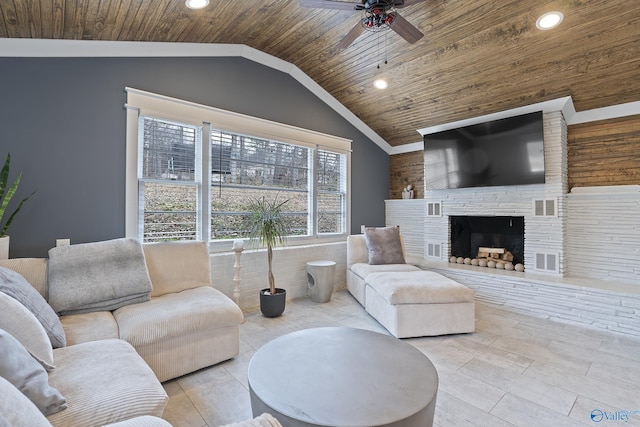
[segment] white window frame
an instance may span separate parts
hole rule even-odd
[[[321,241],[341,241],[348,235],[351,228],[350,220],[351,204],[350,190],[351,186],[351,140],[249,116],[187,101],[126,87],[127,99],[125,106],[127,112],[126,129],[125,214],[125,237],[140,238],[138,172],[139,144],[139,117],[144,116],[196,126],[202,128],[202,154],[203,170],[209,171],[209,133],[212,128],[298,145],[337,152],[346,155],[346,185],[345,228],[341,234],[317,233],[314,189],[314,222],[311,236],[288,238],[287,245],[317,243]],[[222,251],[231,249],[232,241],[210,241],[210,229],[209,212],[202,212],[202,239],[208,243],[212,251]],[[211,179],[206,179],[202,186],[200,195],[203,209],[210,209],[209,196],[211,189]]]
[[[141,142],[144,138],[143,125],[144,127],[144,120],[160,121],[168,124],[192,128],[195,134],[194,136],[195,150],[194,154],[195,168],[193,180],[174,180],[170,178],[150,177],[144,176],[142,161],[138,161],[138,196],[139,206],[144,205],[144,188],[149,184],[155,183],[180,187],[194,187],[197,195],[195,213],[196,213],[195,232],[195,240],[201,240],[206,230],[206,221],[203,221],[203,211],[202,207],[205,193],[203,189],[203,168],[208,166],[207,162],[202,160],[202,156],[206,154],[202,147],[206,140],[202,135],[203,127],[194,126],[165,120],[161,120],[151,117],[139,115],[138,155],[138,159],[142,159],[144,154],[144,148]],[[143,236],[145,231],[144,216],[146,216],[141,208],[138,218],[138,236]]]

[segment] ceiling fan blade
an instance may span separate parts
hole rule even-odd
[[[399,14],[396,14],[395,18],[391,27],[392,31],[393,30],[402,37],[408,42],[412,44],[416,42],[422,38],[424,34]]]
[[[342,39],[337,45],[337,49],[341,50],[346,48],[350,45],[361,35],[365,28],[358,22]]]
[[[324,0],[298,0],[301,7],[316,8],[327,9],[348,10],[355,10],[359,3],[355,3],[342,1]]]

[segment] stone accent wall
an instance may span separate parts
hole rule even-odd
[[[614,281],[635,282],[640,290],[640,185],[629,185],[627,186],[602,186],[585,188],[575,187],[568,197],[568,220],[567,233],[568,273],[573,276]]]
[[[591,283],[578,280],[546,280],[542,277],[520,276],[517,273],[497,270],[489,273],[471,270],[470,266],[447,266],[446,268],[430,265],[429,269],[436,271],[473,289],[477,300],[504,307],[516,312],[557,321],[640,337],[640,294],[633,293],[633,289],[627,289],[623,286],[598,287],[584,286]]]
[[[449,263],[445,260],[426,257],[424,244],[418,243],[426,228],[420,228],[420,216],[424,215],[425,207],[417,201],[395,200],[387,201],[387,225],[400,225],[409,257],[409,261],[431,270],[436,271],[473,289],[477,300],[533,316],[640,337],[640,233],[640,229],[631,225],[640,215],[640,185],[616,191],[610,187],[600,187],[605,190],[597,193],[571,194],[567,205],[568,229],[566,235],[567,270],[563,277],[545,274],[511,272]],[[615,255],[607,255],[607,251],[613,251]]]
[[[478,300],[497,305],[534,316],[636,336],[640,336],[640,229],[637,222],[640,217],[640,185],[576,187],[568,194],[570,157],[578,152],[569,150],[567,128],[560,113],[546,113],[545,120],[546,185],[428,191],[422,204],[418,201],[390,200],[386,202],[387,225],[400,225],[404,235],[407,252],[413,255],[412,260],[426,268],[437,271],[473,289]],[[509,215],[525,217],[525,274],[448,263],[449,215]],[[558,253],[559,267],[557,274],[537,274],[533,264],[536,253]],[[534,199],[555,200],[556,210],[552,217],[533,215]],[[441,245],[441,256],[433,257],[428,254],[428,245]],[[440,204],[440,216],[427,216],[428,205]],[[616,165],[600,165],[601,170],[612,170]]]
[[[385,206],[386,226],[399,226],[402,234],[406,253],[415,255],[424,256],[425,244],[424,234],[425,218],[425,207],[423,199],[416,199],[412,200],[387,200]]]
[[[346,289],[346,241],[344,242],[298,246],[289,246],[274,248],[273,269],[277,287],[287,289],[287,300],[308,296],[308,288],[306,272],[306,262],[318,260],[331,260],[336,262],[336,267],[334,279],[334,290]],[[259,290],[269,287],[267,275],[268,268],[266,250],[245,250],[241,257],[241,277],[239,305],[242,310],[254,309],[259,306]],[[232,299],[235,286],[233,280],[235,272],[234,268],[235,258],[235,252],[211,253],[211,263],[213,286]]]
[[[566,161],[567,131],[561,112],[544,113],[545,163],[545,184],[475,188],[465,188],[450,190],[433,190],[425,191],[425,203],[440,203],[441,216],[429,216],[425,214],[423,255],[427,257],[429,245],[440,245],[440,260],[448,260],[450,254],[450,231],[448,217],[453,215],[486,216],[521,216],[525,218],[525,270],[534,271],[537,256],[555,256],[557,268],[549,273],[563,274],[565,261],[564,253],[565,245],[566,211],[565,207],[567,186]],[[555,207],[553,215],[535,216],[534,211],[534,200],[552,201]],[[394,223],[400,220],[393,218]]]

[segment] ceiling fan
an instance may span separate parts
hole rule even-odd
[[[300,5],[304,7],[330,9],[363,11],[363,18],[353,27],[337,45],[337,49],[343,49],[347,47],[357,39],[365,29],[372,31],[391,29],[412,44],[421,39],[424,35],[421,31],[400,15],[395,10],[424,1],[425,0],[364,0],[353,2],[334,0],[299,0]]]

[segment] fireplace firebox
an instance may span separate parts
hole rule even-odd
[[[508,216],[450,216],[451,242],[450,240],[451,256],[472,259],[478,257],[478,248],[503,248],[513,255],[513,264],[519,263],[524,264],[524,217]]]

